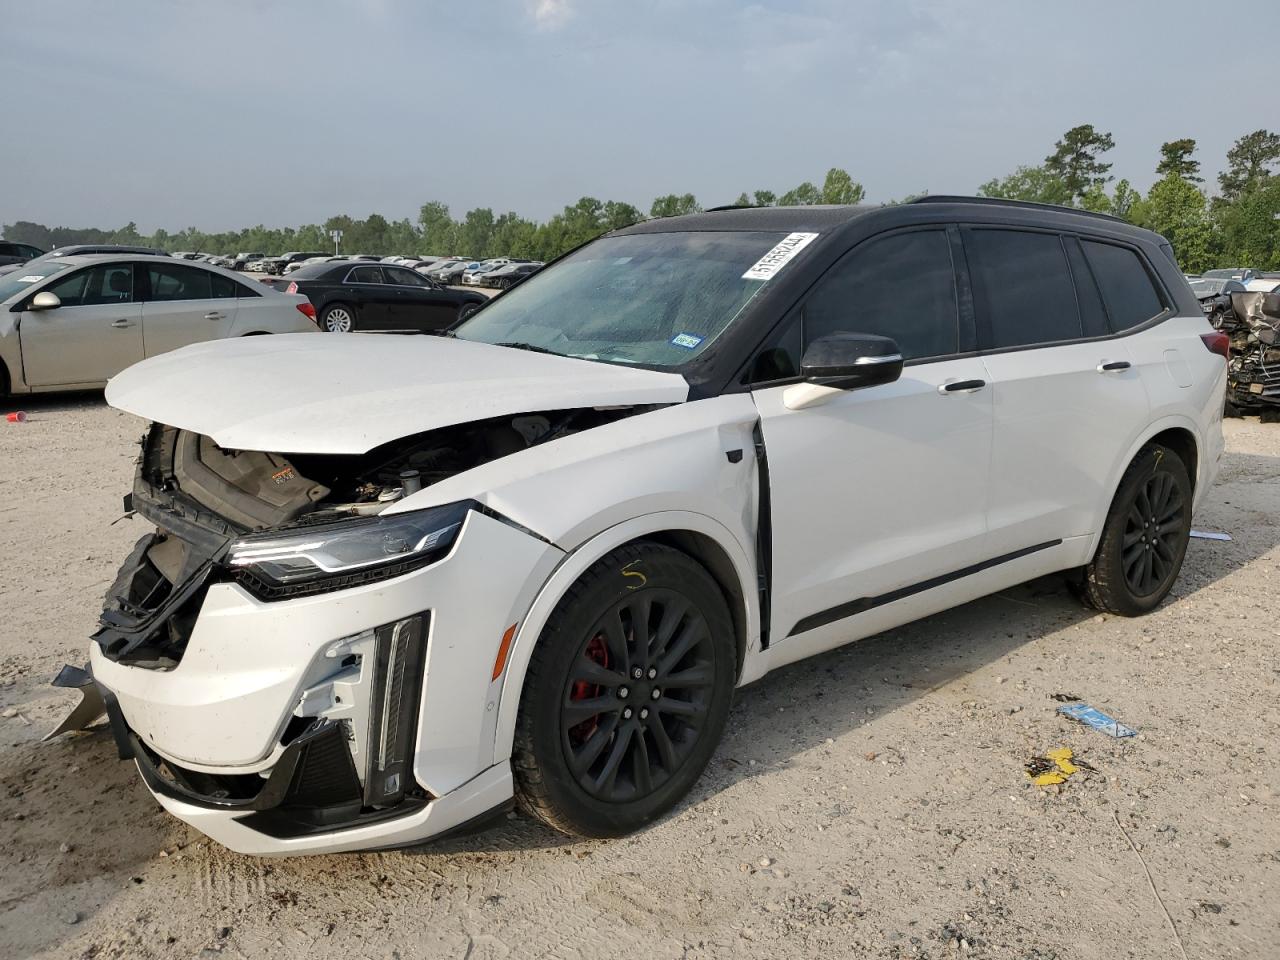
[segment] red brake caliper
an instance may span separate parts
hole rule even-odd
[[[587,645],[585,654],[588,659],[607,669],[609,665],[609,654],[602,634],[597,634]],[[591,699],[600,695],[602,687],[589,681],[576,680],[571,688],[570,699],[576,701]],[[571,738],[577,745],[585,742],[597,729],[599,722],[598,716],[594,716],[578,724],[569,732]]]

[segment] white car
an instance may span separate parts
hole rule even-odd
[[[481,278],[487,273],[507,265],[513,262],[508,258],[492,258],[469,267],[463,272],[460,282],[464,285],[479,285],[483,282]]]
[[[1167,595],[1185,556],[1193,507],[1207,497],[1221,458],[1227,338],[1210,327],[1162,238],[1105,216],[1002,201],[934,197],[890,207],[736,208],[637,224],[600,238],[540,272],[441,337],[279,337],[196,346],[137,365],[110,382],[109,403],[153,422],[139,462],[131,506],[157,530],[139,541],[109,592],[86,672],[67,667],[59,682],[87,693],[71,728],[104,707],[118,743],[165,809],[229,847],[256,855],[328,852],[412,844],[521,804],[533,815],[568,834],[611,837],[651,824],[690,790],[730,722],[734,689],[780,666],[1053,571],[1070,571],[1095,607],[1126,616],[1152,611]]]
[[[51,258],[0,279],[0,394],[101,388],[111,377],[137,362],[192,343],[260,334],[317,332],[314,307],[306,297],[279,293],[258,284],[248,283],[229,271],[165,256],[117,254]]]

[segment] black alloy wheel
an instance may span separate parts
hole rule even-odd
[[[662,544],[640,542],[617,549],[596,562],[565,594],[535,646],[523,684],[512,760],[519,800],[526,810],[561,832],[591,837],[618,836],[636,829],[662,815],[684,796],[702,772],[719,742],[729,712],[737,669],[737,647],[732,618],[718,584],[692,556]]]
[[[1139,488],[1127,514],[1123,542],[1122,567],[1127,584],[1137,598],[1149,596],[1159,588],[1180,558],[1178,550],[1179,543],[1186,535],[1189,522],[1189,508],[1171,474],[1156,471]]]

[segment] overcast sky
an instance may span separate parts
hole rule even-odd
[[[847,168],[876,201],[922,191],[972,193],[983,180],[1042,160],[1065,129],[1087,121],[1115,135],[1114,174],[1147,188],[1163,140],[1194,136],[1210,183],[1234,138],[1257,128],[1278,126],[1275,44],[1257,46],[1276,26],[1274,0],[1111,2],[776,0],[450,0],[0,0],[0,80],[5,118],[0,179],[0,223],[22,219],[67,226],[222,229],[317,222],[332,214],[410,216],[428,199],[443,200],[457,216],[477,205],[544,218],[584,195],[648,205],[660,193],[692,191],[704,205],[730,202],[743,190],[786,190],[835,166]]]

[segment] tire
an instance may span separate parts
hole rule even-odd
[[[355,308],[345,303],[335,303],[326,306],[320,318],[320,328],[326,332],[333,333],[349,333],[357,329]]]
[[[721,737],[732,701],[736,670],[736,644],[729,610],[717,584],[700,564],[679,550],[642,541],[615,550],[589,568],[562,599],[541,634],[526,675],[519,708],[512,759],[518,801],[527,812],[562,833],[586,837],[612,837],[627,834],[662,816],[688,792],[705,768]],[[633,624],[646,623],[651,642],[637,644]],[[664,680],[680,686],[663,689]]]
[[[1083,591],[1087,603],[1098,610],[1124,616],[1138,616],[1154,610],[1167,595],[1179,573],[1186,552],[1191,526],[1192,486],[1185,464],[1172,449],[1156,444],[1144,446],[1124,474],[1104,524],[1102,537],[1093,560],[1084,568]]]
[[[465,303],[459,309],[457,319],[459,323],[467,319],[479,309],[479,304],[471,303]]]

